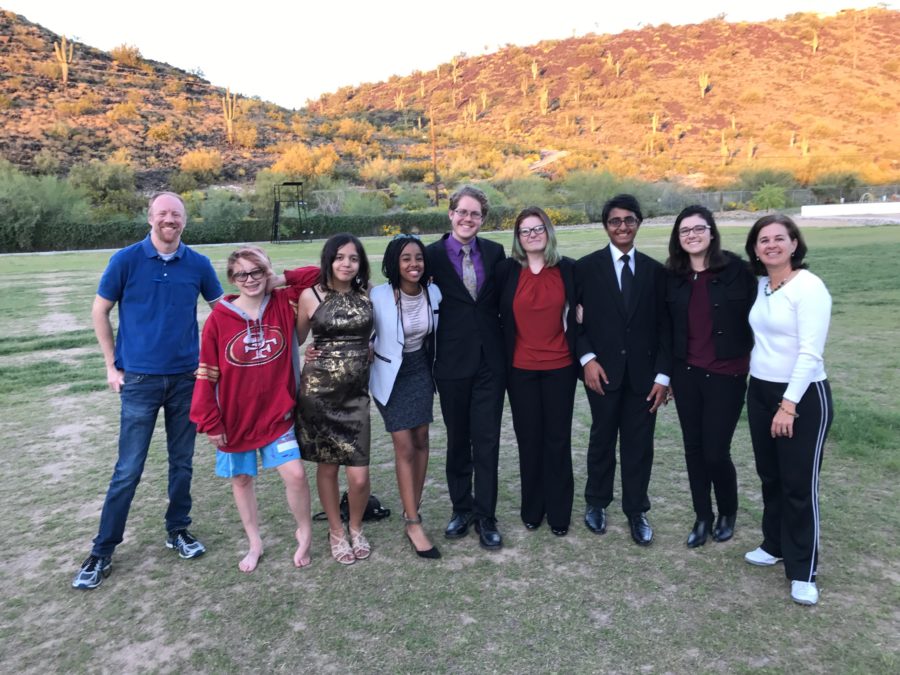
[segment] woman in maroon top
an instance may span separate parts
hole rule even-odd
[[[521,479],[521,517],[528,530],[538,529],[545,516],[554,535],[563,536],[568,532],[573,501],[574,485],[571,456],[571,428],[576,380],[574,352],[574,262],[558,254],[555,234],[549,218],[541,208],[529,207],[516,217],[512,255],[496,267],[496,281],[501,294],[499,303],[500,319],[506,345],[508,372],[507,386],[519,451]]]
[[[736,472],[730,454],[731,440],[743,407],[753,336],[747,319],[758,290],[756,280],[745,261],[721,248],[719,233],[712,213],[703,206],[688,206],[677,216],[670,238],[666,298],[672,322],[674,364],[671,385],[682,430],[689,482],[696,519],[686,543],[689,548],[702,547],[711,532],[715,541],[726,541],[733,536],[738,503]],[[711,488],[715,494],[719,514],[714,526]]]

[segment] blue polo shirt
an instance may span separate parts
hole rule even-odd
[[[221,298],[223,290],[209,259],[181,243],[172,258],[166,262],[157,252],[148,235],[144,240],[116,252],[102,275],[97,292],[99,296],[118,304],[119,321],[115,349],[115,366],[121,370],[146,374],[175,374],[196,370],[199,358],[199,334],[196,316],[198,294],[208,302]]]

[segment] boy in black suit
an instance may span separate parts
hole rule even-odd
[[[577,347],[592,418],[587,460],[586,506],[585,523],[592,532],[603,534],[606,528],[606,508],[612,501],[616,459],[616,439],[620,441],[622,508],[629,520],[632,538],[638,545],[650,545],[653,533],[645,513],[651,507],[647,494],[653,459],[653,438],[657,408],[665,402],[669,381],[668,314],[665,307],[665,274],[663,265],[634,249],[634,241],[643,217],[638,201],[632,195],[620,194],[608,201],[602,210],[602,220],[610,241],[608,246],[577,261],[575,270],[576,286],[583,313]]]

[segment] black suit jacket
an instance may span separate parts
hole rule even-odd
[[[524,268],[516,259],[508,258],[498,265],[496,269],[496,278],[500,293],[499,310],[501,329],[503,333],[507,362],[507,366],[511,367],[515,347],[516,329],[516,321],[513,309],[513,304],[520,274]],[[575,319],[576,293],[574,275],[575,261],[569,258],[563,257],[558,265],[564,285],[567,306],[566,335],[570,350],[575,358],[577,334]]]
[[[481,238],[477,239],[484,270],[484,281],[477,298],[473,300],[453,266],[447,254],[446,239],[451,235],[445,234],[442,238],[426,247],[426,255],[429,273],[441,291],[443,298],[440,307],[434,375],[435,379],[456,379],[474,376],[484,355],[485,360],[498,377],[505,377],[505,354],[498,316],[499,294],[495,279],[495,267],[506,257],[503,245]]]
[[[609,246],[579,259],[574,267],[578,300],[584,309],[583,321],[578,330],[577,353],[579,358],[590,352],[595,353],[599,364],[603,367],[609,380],[605,388],[615,390],[622,386],[627,369],[630,387],[638,393],[649,393],[658,372],[669,376],[671,369],[671,340],[669,319],[665,301],[666,271],[660,263],[636,250],[634,258],[635,268],[630,307],[626,307],[619,287]]]

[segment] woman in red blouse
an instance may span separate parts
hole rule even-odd
[[[512,256],[497,266],[495,274],[500,294],[499,312],[507,351],[508,375],[507,386],[519,451],[521,482],[521,517],[528,530],[538,529],[545,516],[553,533],[559,537],[567,534],[571,516],[574,485],[571,456],[571,429],[576,380],[574,313],[574,262],[558,253],[554,229],[547,214],[540,208],[528,207],[519,214],[515,222]]]

